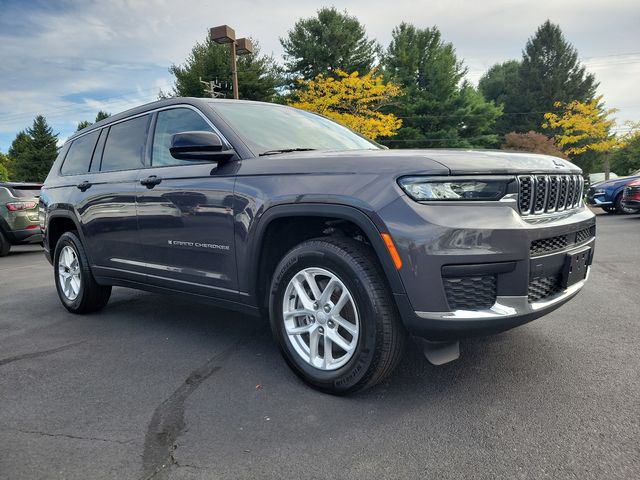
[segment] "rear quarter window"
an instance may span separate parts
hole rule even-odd
[[[149,123],[150,115],[144,115],[112,125],[109,129],[102,157],[101,171],[106,171],[127,170],[139,168],[143,167],[143,155]]]
[[[98,130],[95,131],[78,138],[71,143],[63,164],[61,170],[61,175],[74,175],[88,173],[92,157],[99,134]]]

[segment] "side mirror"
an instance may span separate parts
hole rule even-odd
[[[221,139],[216,133],[207,131],[190,131],[174,134],[172,137],[170,151],[172,157],[183,160],[198,161],[210,161],[221,162],[232,158],[235,153],[233,150],[223,150],[224,146]]]

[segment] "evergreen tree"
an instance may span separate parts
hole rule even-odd
[[[362,76],[372,69],[380,48],[376,41],[368,38],[364,27],[355,17],[331,7],[319,9],[316,16],[298,20],[292,29],[287,32],[287,37],[279,39],[284,49],[286,70],[294,79],[313,80],[317,75],[330,76],[335,76],[336,68],[348,73],[359,72]]]
[[[110,117],[110,114],[101,110],[97,113],[95,121],[96,123],[109,117]]]
[[[405,94],[391,111],[403,120],[403,126],[395,137],[384,142],[391,146],[404,148],[492,146],[496,144],[497,138],[492,128],[502,109],[487,101],[469,84],[462,80],[467,70],[458,59],[451,43],[444,42],[437,27],[419,29],[410,24],[402,23],[393,30],[392,39],[384,58],[385,73],[389,78],[402,86]]]
[[[196,43],[183,65],[172,65],[168,71],[175,76],[175,84],[172,93],[160,92],[160,98],[175,96],[208,97],[209,96],[200,80],[207,81],[217,81],[223,86],[216,91],[222,92],[222,97],[233,98],[229,46],[217,44],[207,38],[204,43]],[[280,71],[273,57],[261,55],[258,43],[253,41],[254,54],[239,56],[237,62],[239,99],[266,101],[272,101],[276,95],[276,89],[280,80]]]
[[[495,105],[503,106],[503,115],[496,121],[495,130],[498,134],[503,135],[514,130],[514,121],[519,114],[511,111],[512,104],[511,100],[518,95],[517,91],[519,79],[519,71],[521,63],[516,60],[510,60],[503,63],[493,65],[481,78],[478,85],[479,90],[486,100],[493,101]]]
[[[546,21],[527,42],[515,81],[510,74],[508,80],[513,88],[506,87],[503,98],[504,108],[504,120],[500,125],[500,134],[512,131],[525,132],[538,129],[542,123],[544,113],[553,111],[555,102],[568,103],[574,101],[587,103],[594,99],[597,86],[594,75],[585,72],[585,68],[578,60],[577,50],[567,41],[558,25]]]
[[[52,128],[47,124],[46,120],[42,115],[38,115],[34,120],[32,126],[25,131],[18,134],[12,143],[8,153],[12,164],[12,178],[17,181],[44,181],[57,155],[57,140],[58,134],[54,134]]]
[[[101,110],[96,115],[95,123],[96,123],[111,116],[110,115],[110,114]],[[88,120],[84,120],[80,122],[79,121],[76,132],[77,131],[79,131],[92,125],[92,122],[86,121]]]

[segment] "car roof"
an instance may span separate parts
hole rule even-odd
[[[191,105],[203,109],[208,105],[219,103],[236,103],[241,102],[246,103],[263,104],[277,106],[282,106],[282,105],[263,102],[259,102],[247,100],[221,99],[202,98],[192,97],[172,97],[174,98],[165,99],[152,102],[112,115],[107,118],[93,124],[75,133],[66,140],[65,144],[79,136],[101,128],[110,124],[126,118],[160,108],[173,105]]]

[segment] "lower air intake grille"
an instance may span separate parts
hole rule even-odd
[[[530,253],[532,256],[537,255],[542,253],[546,253],[564,249],[568,244],[568,235],[561,235],[545,239],[537,240],[531,243],[530,249]]]
[[[576,243],[581,243],[586,241],[590,239],[595,236],[595,225],[589,228],[581,230],[576,233]]]
[[[528,299],[530,303],[543,300],[563,290],[561,284],[562,284],[561,275],[552,276],[537,278],[530,280],[528,288]]]
[[[452,311],[459,310],[480,310],[489,308],[493,306],[496,300],[496,277],[492,275],[488,276],[480,276],[458,277],[443,278],[444,288],[449,306]]]

